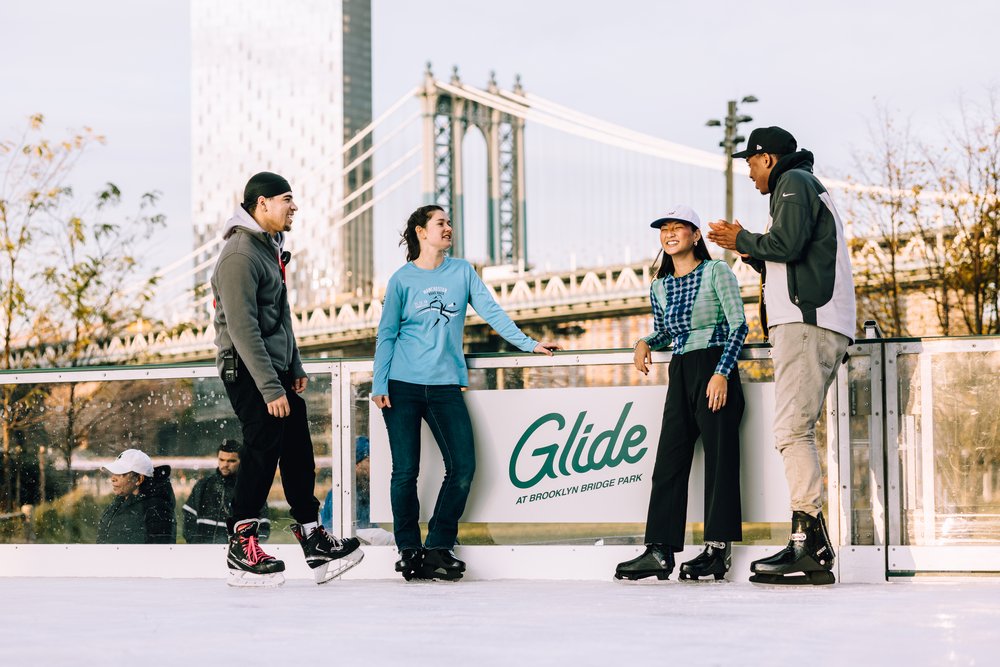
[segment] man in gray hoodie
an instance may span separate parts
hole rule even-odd
[[[283,250],[284,234],[290,231],[297,208],[288,181],[275,173],[263,172],[254,175],[245,186],[243,202],[225,226],[224,245],[210,280],[216,305],[214,324],[216,333],[217,365],[233,409],[241,422],[245,446],[228,524],[231,537],[227,559],[231,585],[277,584],[283,582],[284,563],[263,552],[258,540],[259,510],[266,500],[280,459],[283,489],[295,522],[292,527],[319,584],[325,582],[361,561],[357,538],[338,539],[328,534],[318,520],[319,503],[314,495],[315,464],[305,404],[301,396],[308,382],[295,341],[284,273],[291,255]],[[343,559],[337,568],[328,567],[336,559]]]

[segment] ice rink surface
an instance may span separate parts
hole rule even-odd
[[[0,578],[0,663],[3,667],[213,665],[455,665],[664,666],[705,665],[1000,665],[1000,578],[911,580],[886,584],[839,584],[829,587],[761,588],[748,583],[619,582],[494,580],[450,583],[391,580],[343,580],[320,586],[299,578],[275,589],[230,589],[220,579],[159,579]]]

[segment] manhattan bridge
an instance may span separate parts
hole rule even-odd
[[[343,146],[341,171],[357,176],[331,217],[330,231],[368,219],[373,222],[367,252],[353,254],[356,262],[375,263],[375,279],[328,303],[308,303],[292,298],[296,337],[305,356],[370,356],[381,311],[380,286],[404,259],[396,245],[407,215],[420,203],[436,203],[448,210],[454,224],[453,254],[475,263],[499,303],[529,334],[560,339],[573,348],[584,349],[624,347],[648,330],[650,267],[659,247],[648,223],[674,202],[693,205],[705,222],[723,216],[725,156],[674,143],[589,116],[524,90],[519,76],[510,90],[500,88],[493,75],[483,89],[461,81],[456,67],[448,81],[435,78],[429,64],[421,84],[398,99]],[[215,237],[158,274],[160,294],[152,318],[161,324],[95,345],[86,356],[96,362],[115,363],[137,358],[167,362],[205,360],[214,357],[211,296],[207,281],[223,240]],[[767,200],[753,189],[743,164],[737,161],[734,209],[746,228],[762,232],[767,215]],[[495,351],[499,339],[470,311],[468,336],[473,351]],[[751,316],[755,315],[759,276],[738,261],[734,266]],[[823,178],[835,195],[864,186]],[[358,275],[372,276],[372,266],[356,267]]]

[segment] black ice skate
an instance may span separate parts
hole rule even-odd
[[[308,566],[313,569],[314,578],[317,584],[323,584],[340,576],[348,570],[360,563],[364,555],[359,549],[360,541],[354,537],[339,539],[329,534],[320,523],[306,538],[302,524],[291,524],[291,530],[302,547]]]
[[[259,520],[249,519],[235,523],[233,534],[230,536],[227,560],[229,571],[229,578],[227,583],[231,586],[243,587],[262,586],[277,586],[284,583],[283,571],[285,567],[283,562],[265,553],[260,546],[258,539]]]
[[[750,567],[754,574],[749,578],[752,583],[787,585],[823,585],[836,583],[832,570],[835,558],[835,554],[827,533],[822,513],[815,518],[804,512],[794,511],[792,519],[792,534],[787,546],[782,550],[773,556],[753,562]]]
[[[693,559],[681,564],[679,572],[679,579],[699,581],[701,577],[714,576],[715,581],[724,580],[725,575],[731,567],[731,542],[707,543],[703,552]]]
[[[419,569],[419,574],[422,578],[455,581],[461,579],[466,568],[466,564],[457,557],[451,549],[424,549],[421,565]]]
[[[415,578],[421,578],[421,568],[423,563],[424,551],[420,548],[408,548],[400,551],[400,557],[395,566],[395,571],[400,572],[405,580],[409,581]]]
[[[644,552],[636,558],[619,564],[616,569],[615,579],[639,580],[643,578],[655,576],[659,580],[667,580],[675,567],[675,559],[674,552],[669,548],[661,544],[649,544]]]

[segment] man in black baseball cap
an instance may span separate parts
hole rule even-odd
[[[791,499],[792,535],[787,547],[774,555],[751,563],[752,582],[779,584],[829,584],[835,581],[833,570],[835,555],[821,510],[824,494],[822,471],[816,445],[815,425],[820,416],[826,394],[835,377],[856,329],[855,299],[851,264],[842,222],[829,192],[812,173],[814,155],[808,150],[799,150],[791,134],[779,127],[766,127],[753,130],[745,150],[733,154],[733,158],[746,158],[752,180],[761,194],[770,195],[769,223],[764,233],[753,233],[736,222],[721,220],[710,223],[709,239],[725,249],[737,251],[751,267],[761,273],[761,326],[772,347],[775,401],[774,433],[776,448],[782,456]]]
[[[788,131],[776,126],[755,129],[751,132],[746,149],[732,154],[732,158],[747,158],[751,156],[764,153],[780,156],[796,152],[797,148],[797,141]]]

